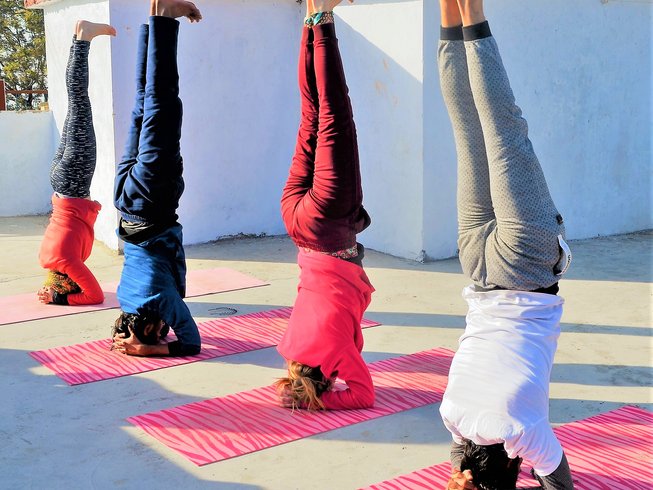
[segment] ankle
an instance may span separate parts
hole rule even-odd
[[[150,15],[152,16],[169,17],[173,17],[170,6],[165,2],[161,2],[158,0],[152,0],[150,4]]]
[[[451,2],[447,2],[442,0],[440,5],[441,21],[441,26],[446,28],[451,27],[462,25],[463,21],[458,5],[455,1]]]
[[[329,12],[318,12],[315,17],[314,25],[318,25],[330,23],[334,23],[334,16],[332,11],[327,11]]]
[[[317,12],[310,16],[306,18],[304,22],[306,26],[311,27],[323,24],[334,23],[334,17],[332,11],[327,11],[325,12]]]
[[[481,5],[477,7],[468,9],[461,11],[462,23],[465,26],[469,26],[479,24],[485,21],[486,19]]]

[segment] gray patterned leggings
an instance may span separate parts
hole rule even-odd
[[[556,266],[562,257],[557,235],[565,236],[562,219],[551,198],[543,173],[528,136],[527,124],[516,104],[495,40],[486,28],[484,36],[469,36],[465,27],[465,42],[455,36],[446,36],[440,41],[438,55],[441,89],[452,122],[458,158],[458,180],[457,199],[459,230],[458,243],[463,271],[481,288],[500,288],[529,291],[550,287],[558,282]]]
[[[54,191],[61,195],[69,197],[85,198],[90,196],[90,187],[96,164],[96,142],[93,124],[90,100],[88,94],[88,57],[90,42],[86,41],[80,41],[73,37],[66,72],[66,81],[68,97],[68,108],[59,146],[53,160],[50,173],[51,184]]]

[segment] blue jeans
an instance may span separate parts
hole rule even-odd
[[[183,163],[180,151],[182,104],[179,98],[179,79],[177,65],[177,43],[179,23],[171,18],[152,16],[148,25],[141,26],[138,42],[136,80],[137,84],[136,97],[124,156],[117,168],[114,192],[114,203],[124,220],[164,227],[175,225],[178,217],[176,213],[184,187],[182,175]]]

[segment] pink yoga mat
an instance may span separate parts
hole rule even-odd
[[[576,490],[628,490],[653,488],[653,413],[633,406],[626,406],[619,409],[583,420],[563,425],[554,430],[566,453],[572,472]],[[446,462],[368,487],[364,490],[399,490],[440,489],[445,488],[450,476],[450,463]],[[526,488],[540,485],[523,470],[517,488]],[[521,467],[530,470],[526,461]]]
[[[235,457],[331,430],[440,401],[445,388],[453,352],[445,349],[434,349],[415,354],[379,361],[369,365],[375,386],[376,396],[375,407],[371,409],[317,412],[300,410],[292,411],[278,406],[274,388],[270,386],[236,394],[189,404],[161,411],[128,418],[127,420],[199,466]]]
[[[284,334],[292,308],[282,308],[273,310],[213,320],[198,325],[202,339],[202,351],[198,356],[178,358],[148,358],[128,356],[117,353],[110,350],[111,340],[107,339],[33,352],[30,355],[70,385],[74,385],[109,379],[197,361],[256,350],[277,345]],[[364,319],[362,323],[363,328],[380,324]]]
[[[101,304],[84,306],[44,305],[37,300],[36,292],[4,297],[0,298],[0,325],[15,323],[108,309],[119,308],[116,292],[118,281],[101,285],[105,295],[105,301]],[[190,270],[187,274],[187,286],[186,297],[191,297],[255,287],[266,285],[266,283],[229,268],[217,268],[201,270]]]

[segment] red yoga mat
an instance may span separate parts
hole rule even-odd
[[[579,421],[566,424],[554,430],[564,449],[570,465],[576,490],[627,490],[653,488],[653,455],[651,451],[653,442],[653,412],[631,406],[626,406],[619,409]],[[445,488],[451,473],[450,462],[433,466],[368,487],[364,490],[409,490]],[[540,485],[527,473],[523,470],[518,483],[518,488],[534,487]],[[526,461],[521,467],[528,468]]]
[[[136,357],[123,355],[110,350],[111,338],[79,344],[32,352],[30,355],[70,385],[74,385],[109,379],[228,355],[256,350],[277,345],[284,334],[292,308],[278,309],[213,320],[198,325],[202,340],[202,350],[199,355],[190,357]],[[362,328],[380,325],[378,323],[363,319]]]
[[[311,412],[303,410],[290,410],[278,406],[273,385],[214,399],[206,400],[126,419],[197,465],[203,465],[235,457],[331,430],[441,401],[453,352],[439,348],[414,354],[371,363],[369,367],[375,385],[376,399],[374,409]]]
[[[118,281],[101,285],[105,295],[105,301],[97,305],[74,306],[43,304],[38,301],[36,292],[4,297],[0,297],[0,325],[16,323],[46,318],[50,318],[106,309],[119,308],[116,292]],[[187,285],[186,298],[261,286],[269,284],[232,269],[224,268],[216,268],[201,270],[190,270],[187,274]]]

